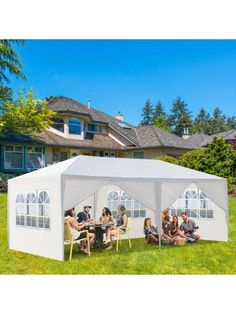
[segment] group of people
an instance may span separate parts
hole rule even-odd
[[[81,243],[80,250],[86,254],[88,254],[88,244],[86,240],[86,233],[80,231],[88,230],[88,236],[91,248],[96,240],[94,229],[90,226],[92,221],[90,213],[91,206],[84,206],[83,210],[76,215],[75,208],[70,209],[65,212],[65,222],[69,222],[70,229],[74,240],[82,240]],[[104,244],[107,250],[112,249],[112,238],[119,235],[119,233],[125,233],[128,225],[128,219],[125,208],[122,204],[117,207],[117,214],[116,221],[114,222],[110,209],[105,206],[102,210],[102,214],[99,219],[100,223],[105,224],[104,231],[103,229],[105,235]],[[81,239],[85,239],[84,241]]]
[[[182,222],[179,226],[178,216],[171,217],[168,209],[162,212],[162,221],[161,240],[162,244],[176,244],[179,239],[184,243],[197,241],[200,237],[196,232],[197,227],[194,221],[189,218],[186,212],[181,213]],[[88,254],[88,244],[86,240],[86,233],[80,231],[87,230],[88,232],[88,236],[91,248],[96,240],[94,229],[90,226],[92,221],[90,213],[91,206],[84,206],[83,210],[76,215],[75,208],[65,211],[65,221],[68,221],[71,231],[74,240],[82,240],[81,243],[80,250],[86,254]],[[121,233],[125,233],[128,225],[128,218],[125,207],[122,205],[117,206],[117,215],[115,223],[112,217],[111,211],[106,207],[102,208],[102,213],[99,219],[100,223],[104,224],[105,226],[103,230],[104,234],[104,246],[108,249],[112,249],[112,240],[114,236],[118,236]],[[152,223],[151,218],[145,218],[144,223],[144,231],[145,237],[148,243],[159,243],[159,233],[157,227],[153,226]]]
[[[162,220],[161,241],[164,244],[173,244],[180,243],[184,244],[188,242],[192,243],[200,239],[200,236],[195,232],[198,228],[193,220],[189,218],[186,212],[181,212],[182,223],[179,225],[178,217],[176,216],[170,217],[169,209],[165,209],[162,214]],[[152,223],[151,218],[145,218],[144,223],[144,231],[145,237],[148,243],[159,243],[159,233],[157,227],[153,226]]]

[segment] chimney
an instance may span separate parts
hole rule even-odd
[[[116,114],[115,118],[121,121],[124,121],[124,115],[120,113],[120,110],[117,115]]]
[[[91,107],[91,100],[88,100],[88,109],[92,108]]]
[[[182,138],[186,140],[187,139],[190,137],[189,132],[189,128],[187,127],[185,127],[183,131],[183,133]]]

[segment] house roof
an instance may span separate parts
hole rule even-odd
[[[65,147],[84,148],[92,148],[97,149],[95,148],[110,149],[122,149],[122,146],[110,137],[106,135],[100,134],[93,134],[91,139],[82,139],[84,140],[70,138],[66,138],[62,136],[58,135],[54,133],[49,130],[47,130],[40,134],[40,137],[45,144],[51,146],[61,146]]]
[[[222,137],[226,139],[227,140],[235,140],[236,138],[236,129],[231,129],[231,130],[218,133],[217,134],[209,135],[204,134],[196,133],[190,136],[186,141],[195,144],[199,147],[201,147],[205,146],[210,143],[211,143],[214,137]]]
[[[211,136],[201,133],[195,133],[185,140],[186,142],[195,144],[196,145],[199,147],[203,146],[201,145]]]
[[[140,146],[145,148],[146,147],[172,147],[186,149],[195,149],[196,147],[195,143],[188,142],[180,137],[156,127],[153,125],[145,125],[137,128],[137,134],[140,142]]]
[[[118,132],[131,142],[135,146],[139,145],[134,126],[128,123],[115,118],[103,112],[87,106],[79,102],[69,98],[65,97],[56,97],[48,102],[48,108],[57,112],[65,113],[66,112],[75,113],[89,117],[93,122],[105,123],[109,125]],[[126,125],[126,128],[119,125],[122,121],[122,125]]]

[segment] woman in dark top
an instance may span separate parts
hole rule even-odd
[[[178,217],[177,216],[173,216],[172,220],[170,224],[170,234],[172,237],[177,236],[179,236],[183,238],[187,238],[188,237],[184,235],[184,234],[180,229],[178,221]]]
[[[151,218],[145,218],[144,223],[144,230],[145,238],[148,244],[149,243],[158,243],[158,233],[157,228],[152,225],[152,223]]]

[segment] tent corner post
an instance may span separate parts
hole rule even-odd
[[[161,250],[161,245],[162,227],[162,218],[161,216],[162,212],[161,207],[162,209],[162,183],[160,182],[155,182],[154,184],[155,202],[155,206],[157,218],[158,232],[158,249]]]

